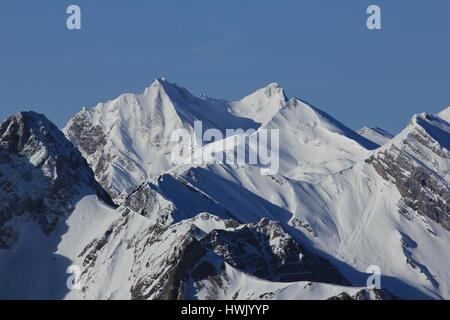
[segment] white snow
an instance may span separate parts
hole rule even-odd
[[[72,265],[83,266],[78,257],[82,249],[94,238],[106,230],[111,222],[118,218],[118,213],[99,201],[96,196],[87,196],[80,200],[75,210],[59,223],[57,229],[47,238],[36,223],[29,220],[23,221],[17,217],[12,223],[19,228],[21,234],[20,239],[12,251],[6,250],[0,250],[0,299],[64,299],[69,291],[65,283],[70,276],[66,271],[68,267]]]
[[[213,291],[216,298],[220,300],[230,300],[234,299],[241,300],[324,300],[345,292],[351,296],[355,295],[359,291],[364,289],[364,287],[348,287],[304,281],[288,283],[274,282],[259,279],[246,274],[227,264],[220,280],[227,285],[225,290],[219,290],[208,281],[202,281],[195,284],[200,288],[194,297],[201,300],[207,299]]]
[[[379,266],[382,274],[381,285],[400,297],[414,299],[450,299],[450,233],[439,224],[403,205],[401,196],[395,184],[382,178],[367,160],[372,156],[385,157],[384,152],[403,155],[411,160],[411,166],[420,166],[448,188],[450,184],[450,108],[434,116],[425,113],[414,116],[407,128],[393,138],[377,130],[365,128],[358,134],[322,111],[296,98],[288,100],[278,84],[272,84],[237,102],[194,96],[185,89],[160,78],[140,95],[126,94],[116,99],[81,112],[105,133],[107,144],[92,154],[84,153],[94,170],[102,156],[109,156],[106,169],[101,173],[102,183],[125,196],[146,181],[153,186],[150,201],[153,210],[148,219],[133,212],[122,217],[124,207],[115,210],[104,205],[94,196],[84,197],[48,238],[34,223],[17,217],[11,223],[20,226],[21,237],[13,251],[0,250],[0,297],[88,299],[130,299],[134,286],[147,278],[163,281],[164,273],[172,266],[168,261],[179,253],[181,245],[202,237],[213,230],[228,228],[223,218],[236,219],[243,223],[257,222],[264,218],[277,221],[298,241],[335,265],[355,287],[347,287],[307,282],[279,283],[258,279],[227,264],[220,275],[227,288],[219,291],[210,279],[186,284],[186,290],[195,298],[207,298],[213,293],[221,299],[325,299],[343,292],[353,295],[364,288],[368,277],[367,268],[373,265]],[[174,167],[168,160],[172,146],[171,133],[178,128],[184,128],[192,132],[194,120],[203,120],[205,128],[280,129],[280,170],[277,174],[262,176],[258,165],[233,165],[209,163],[204,165]],[[83,267],[85,271],[81,278],[85,291],[69,291],[65,288],[66,268],[72,263]],[[107,233],[104,246],[96,251],[95,263],[88,267],[83,266],[88,252],[81,253],[95,239],[101,239]],[[175,213],[168,221],[170,227],[155,224],[157,215],[170,209]],[[149,231],[156,226],[161,228],[160,238],[156,242]],[[212,264],[221,262],[212,253],[208,258]],[[209,150],[221,145],[220,141],[204,147]],[[44,155],[37,153],[30,162],[35,163]],[[152,283],[147,293],[158,288]]]
[[[286,103],[288,100],[283,90],[278,83],[272,83],[266,87],[258,90],[254,93],[245,97],[241,101],[230,102],[230,108],[233,113],[243,117],[252,119],[264,125],[272,119]]]
[[[374,149],[378,146],[360,136],[344,125],[335,120],[331,116],[295,98],[288,101],[287,105],[266,125],[261,128],[268,129],[278,129],[280,133],[280,160],[281,167],[280,173],[287,177],[298,180],[314,182],[319,180],[328,175],[345,169],[364,159],[370,153],[369,149]]]
[[[385,144],[393,138],[393,135],[380,128],[376,127],[377,128],[371,128],[365,127],[358,130],[357,129],[357,133],[369,140],[381,146]]]
[[[437,117],[438,116],[443,119],[450,123],[450,107],[447,107],[447,108],[439,113],[438,113]]]

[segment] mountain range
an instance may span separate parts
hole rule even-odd
[[[89,109],[83,108],[61,131],[43,115],[30,111],[18,113],[7,118],[0,127],[0,299],[358,299],[450,299],[450,107],[435,115],[424,113],[415,115],[404,130],[395,136],[379,128],[364,128],[356,132],[323,111],[298,98],[289,98],[279,84],[273,83],[236,102],[191,94],[188,90],[164,79],[158,79],[141,94],[125,94]],[[176,143],[171,138],[174,131],[183,129],[195,136],[195,121],[201,121],[204,129],[216,129],[224,133],[229,129],[255,130],[255,134],[267,129],[279,131],[279,171],[261,175],[261,164],[213,163],[174,165],[169,158]],[[381,288],[368,286],[371,265],[379,267]],[[76,278],[79,288],[68,287],[73,265],[79,270]],[[222,141],[215,141],[202,147],[209,148]]]

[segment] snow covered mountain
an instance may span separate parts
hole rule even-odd
[[[82,290],[69,293],[68,299],[270,299],[297,298],[314,299],[396,299],[386,290],[378,290],[370,288],[345,286],[347,282],[332,264],[305,249],[282,230],[278,223],[262,219],[258,224],[242,225],[236,221],[220,219],[207,213],[200,214],[194,218],[165,227],[141,216],[127,212],[124,217],[112,224],[106,232],[86,246],[78,257],[79,263],[83,265],[84,270],[81,278]],[[306,280],[313,278],[322,282],[313,282]],[[275,277],[283,281],[273,281]]]
[[[101,104],[90,110],[84,109],[71,120],[63,130],[69,140],[77,146],[92,167],[97,179],[118,203],[132,191],[144,182],[154,178],[174,167],[170,160],[171,152],[175,144],[171,139],[171,135],[174,130],[182,128],[188,130],[197,140],[194,130],[194,121],[202,121],[203,129],[216,128],[225,133],[226,129],[253,129],[278,127],[282,129],[282,141],[300,143],[304,148],[300,149],[295,145],[283,145],[286,156],[283,169],[294,176],[309,176],[311,180],[323,173],[335,172],[348,167],[356,161],[364,158],[367,148],[372,149],[378,147],[322,112],[296,99],[288,100],[282,88],[275,84],[271,84],[236,102],[194,96],[185,89],[164,79],[158,79],[140,95],[125,94],[114,100]],[[321,156],[308,157],[310,151],[319,152]],[[294,136],[297,129],[302,131],[301,140]],[[292,123],[290,119],[299,119],[299,123]],[[326,147],[334,148],[331,153]]]
[[[278,129],[280,137],[280,173],[286,177],[298,180],[315,182],[330,174],[349,168],[357,162],[363,160],[372,150],[378,148],[376,144],[359,135],[324,112],[296,98],[291,98],[286,104],[262,129]]]
[[[385,144],[393,138],[394,136],[388,132],[380,128],[376,127],[372,128],[365,127],[358,130],[357,129],[357,133],[369,140],[381,146]]]
[[[265,219],[253,224],[242,224],[235,220],[225,220],[206,213],[172,224],[163,225],[159,222],[134,212],[126,206],[116,209],[108,195],[95,180],[93,173],[81,155],[56,127],[42,115],[31,112],[22,112],[8,118],[0,127],[0,152],[1,159],[0,184],[2,188],[0,214],[1,245],[0,252],[0,298],[5,299],[147,299],[212,298],[224,297],[233,290],[233,298],[280,298],[284,288],[303,286],[302,295],[309,298],[340,298],[369,299],[392,298],[388,292],[362,288],[353,288],[337,268],[326,259],[310,251],[285,232],[279,223]],[[73,267],[80,268],[80,289],[71,291],[68,285]],[[244,243],[248,248],[242,251]]]
[[[258,90],[239,101],[229,103],[230,109],[233,113],[245,118],[252,119],[260,124],[264,125],[271,120],[286,103],[288,99],[283,89],[279,85],[278,83],[272,83],[266,87]]]
[[[33,219],[47,235],[53,232],[60,219],[64,218],[64,214],[72,209],[77,200],[87,194],[96,194],[106,201],[110,198],[96,182],[88,165],[79,153],[57,128],[42,115],[31,112],[22,112],[9,117],[0,127],[0,138],[1,158],[0,175],[2,190],[0,205],[2,214],[2,221],[9,221],[20,217],[23,220]],[[15,223],[1,230],[0,248],[12,248],[20,238],[20,233],[15,228]]]
[[[274,222],[265,220],[255,225],[242,225],[232,220],[223,220],[205,213],[166,228],[140,216],[129,214],[115,223],[103,236],[96,239],[86,247],[80,255],[85,269],[83,294],[85,298],[110,298],[110,295],[122,295],[127,298],[138,299],[166,299],[195,298],[196,292],[203,287],[196,287],[198,281],[221,287],[220,283],[213,280],[222,274],[226,267],[240,273],[243,268],[240,263],[245,264],[247,274],[259,274],[262,278],[286,277],[285,282],[314,277],[323,280],[327,279],[333,283],[348,284],[332,265],[302,248]],[[122,274],[113,273],[110,278],[103,275],[111,269],[110,254],[117,251],[115,264],[120,266]],[[249,241],[247,250],[234,246],[235,241]],[[229,232],[233,238],[230,243],[225,240]],[[125,289],[116,292],[116,286]],[[310,269],[322,265],[322,269]],[[302,260],[300,254],[305,256]]]
[[[61,245],[61,239],[69,230],[74,235],[88,233],[88,228],[84,229],[86,222],[78,221],[74,227],[70,222],[71,216],[101,216],[104,211],[114,212],[105,204],[112,204],[110,197],[97,183],[90,168],[79,152],[64,136],[60,130],[42,115],[32,112],[23,112],[11,116],[0,125],[0,188],[0,299],[23,298],[63,298],[65,290],[66,268],[70,265],[67,255],[61,253],[75,244],[77,237],[63,249]],[[90,208],[90,214],[84,211]]]
[[[417,115],[412,120],[410,126],[383,147],[370,151],[374,146],[348,132],[348,136],[326,122],[313,121],[317,109],[292,98],[271,121],[277,123],[281,117],[285,122],[280,125],[281,157],[282,169],[278,175],[262,176],[254,166],[220,165],[211,164],[204,167],[175,169],[148,184],[144,184],[128,198],[127,203],[133,203],[135,210],[164,224],[176,223],[193,217],[204,210],[225,219],[233,218],[243,223],[255,223],[263,217],[278,221],[299,240],[305,242],[326,256],[331,257],[344,274],[353,284],[362,285],[367,277],[366,270],[370,265],[380,265],[386,287],[397,295],[406,298],[448,298],[449,275],[446,267],[450,259],[448,251],[449,237],[447,229],[448,209],[448,138],[447,133],[449,124],[430,115]],[[339,138],[347,151],[354,144],[354,154],[361,156],[340,169],[330,170],[327,174],[322,170],[319,179],[311,179],[311,175],[295,175],[282,168],[298,168],[305,164],[304,155],[295,148],[306,150],[305,155],[310,156],[320,152],[321,144],[314,144],[311,150],[306,149],[299,138],[310,135],[322,138],[337,131],[341,133],[329,139],[329,144],[324,143],[323,159],[329,156],[325,151],[339,150]],[[324,170],[323,163],[317,162],[312,168]],[[381,165],[381,161],[388,158],[387,152],[394,159]],[[432,175],[428,177],[421,173],[432,171]],[[292,165],[290,159],[295,159],[300,163]],[[328,123],[336,124],[336,120],[330,119]],[[424,183],[423,176],[430,181]],[[282,116],[293,109],[292,113]],[[165,208],[160,211],[153,208]]]
[[[62,133],[41,114],[23,113],[11,116],[0,127],[0,185],[3,189],[0,208],[0,266],[0,298],[115,299],[396,299],[450,299],[450,137],[449,108],[435,116],[424,113],[415,116],[401,133],[378,144],[374,137],[389,136],[378,129],[357,133],[324,112],[297,98],[289,98],[277,84],[272,84],[236,102],[194,96],[185,89],[160,78],[140,95],[127,94],[89,110],[85,108],[69,122]],[[195,135],[194,124],[196,120],[202,121],[204,128],[257,130],[278,129],[280,138],[280,171],[261,175],[260,165],[210,163],[176,166],[168,161],[172,149],[171,132],[182,127]],[[80,266],[80,290],[68,290],[67,285],[67,266]],[[381,270],[381,290],[366,287],[371,265]],[[17,269],[27,276],[11,276]],[[216,141],[205,148],[221,143]],[[120,206],[114,207],[111,198]]]
[[[184,89],[163,79],[158,79],[140,95],[126,94],[104,104],[99,104],[91,110],[84,109],[71,120],[63,130],[68,138],[77,146],[92,167],[98,180],[115,199],[122,194],[126,194],[144,182],[166,171],[172,167],[170,160],[171,152],[176,142],[171,141],[171,134],[177,129],[186,129],[195,137],[194,121],[198,120],[203,122],[203,129],[216,128],[224,132],[228,128],[241,128],[245,130],[258,127],[258,123],[250,119],[238,116],[231,112],[229,104],[225,101],[204,97],[196,97]],[[254,99],[258,101],[264,99],[264,93],[259,93]],[[254,103],[252,98],[248,103]]]
[[[437,116],[443,119],[448,122],[450,122],[450,107],[447,108],[439,113],[438,114]]]
[[[408,127],[383,148],[368,160],[382,177],[389,181],[395,183],[404,203],[408,208],[441,224],[445,229],[450,230],[450,196],[449,192],[450,180],[450,124],[438,117],[424,113],[414,116]]]

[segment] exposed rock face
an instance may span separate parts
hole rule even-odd
[[[41,227],[43,232],[48,235],[53,231],[61,218],[67,213],[72,211],[74,206],[81,197],[88,194],[98,194],[100,198],[110,202],[110,198],[96,182],[89,166],[79,152],[64,136],[57,128],[42,115],[32,112],[22,112],[12,116],[2,123],[0,129],[0,249],[11,249],[17,241],[19,236],[17,225],[11,222],[14,218],[23,220],[32,219]]]
[[[163,198],[160,194],[150,187],[149,183],[144,183],[134,192],[126,199],[123,206],[146,217],[164,225],[167,225],[173,222],[172,214],[176,209],[173,203]]]
[[[128,211],[109,228],[104,235],[94,240],[78,255],[83,261],[83,270],[82,281],[85,285],[82,289],[83,295],[89,298],[98,297],[96,289],[98,282],[104,280],[99,274],[104,268],[109,269],[110,252],[124,250],[124,254],[118,257],[118,263],[128,267],[120,271],[127,273],[118,275],[121,279],[128,278],[128,283],[120,284],[129,286],[129,298],[138,300],[147,299],[185,299],[183,284],[196,270],[196,266],[206,253],[207,249],[194,238],[195,227],[187,228],[166,227]],[[128,233],[131,228],[135,228],[132,234]]]
[[[279,223],[263,219],[259,223],[246,225],[233,231],[215,230],[200,241],[207,247],[223,258],[232,266],[263,279],[282,282],[305,281],[310,281],[349,285],[349,283],[342,275],[329,261],[314,254],[302,246],[283,230]]]
[[[188,298],[184,290],[184,283],[190,279],[200,279],[216,273],[216,269],[206,261],[202,261],[205,257],[207,250],[197,241],[191,237],[188,236],[180,238],[181,242],[175,255],[171,257],[168,262],[172,264],[172,268],[168,268],[160,275],[165,281],[155,283],[150,277],[141,277],[131,290],[132,298],[140,300],[144,299],[165,300],[178,300]],[[148,285],[152,287],[148,291]]]
[[[105,133],[100,125],[93,125],[91,120],[87,111],[83,110],[75,116],[74,121],[71,122],[70,132],[74,141],[76,141],[78,146],[88,155],[92,155],[103,148],[107,144],[106,137]]]
[[[327,300],[399,300],[399,298],[392,294],[392,293],[385,289],[367,288],[368,289],[363,289],[359,291],[353,295],[349,295],[348,293],[344,292],[336,296],[331,297]]]
[[[450,194],[447,186],[437,177],[431,172],[422,167],[416,165],[412,159],[393,146],[390,152],[381,153],[382,157],[374,158],[370,160],[379,174],[386,179],[394,182],[403,198],[403,203],[413,210],[422,215],[426,216],[439,223],[448,230],[450,230]]]
[[[80,256],[83,260],[83,281],[86,285],[83,291],[89,297],[90,284],[95,285],[102,268],[106,267],[109,252],[117,251],[121,247],[127,251],[123,256],[132,257],[129,262],[128,276],[131,299],[195,299],[196,292],[205,286],[199,283],[205,280],[218,290],[225,290],[230,285],[226,280],[232,278],[227,272],[227,264],[244,273],[274,281],[290,282],[302,280],[345,285],[349,284],[336,268],[326,260],[306,250],[294,240],[275,222],[264,220],[257,224],[241,225],[231,220],[223,220],[207,214],[166,227],[129,212],[120,219],[101,237],[95,240],[84,249]],[[146,221],[138,233],[133,234],[126,242],[125,249],[122,239],[126,239],[127,230],[137,221]],[[218,228],[211,231],[207,228]]]
[[[450,124],[432,115],[424,114],[413,117],[410,125],[400,136],[397,141],[393,142],[366,161],[372,164],[378,173],[385,179],[394,183],[402,197],[402,203],[414,211],[435,221],[450,231],[450,192],[449,188],[450,174]]]
[[[232,213],[201,189],[195,186],[187,180],[184,174],[178,175],[164,174],[157,179],[154,183],[150,182],[142,185],[128,196],[124,202],[123,206],[159,223],[166,225],[179,222],[183,220],[192,218],[203,212],[208,212],[221,218],[228,219],[232,218],[236,220]],[[194,170],[189,170],[185,175],[194,174]]]
[[[89,161],[97,179],[113,198],[119,196],[119,191],[114,189],[108,182],[108,177],[104,175],[110,164],[110,162],[117,158],[117,154],[107,154],[101,151],[107,146],[107,139],[104,130],[100,125],[93,123],[90,115],[87,110],[84,109],[71,120],[70,127],[66,130],[68,139],[70,139]],[[129,163],[125,169],[132,171],[136,170]]]

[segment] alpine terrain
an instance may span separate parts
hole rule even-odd
[[[357,299],[450,299],[450,107],[436,115],[425,113],[415,115],[404,130],[395,136],[379,128],[364,128],[356,132],[323,111],[298,98],[289,98],[279,84],[273,83],[236,102],[191,94],[188,90],[164,79],[158,79],[141,94],[124,94],[113,100],[80,110],[61,131],[43,115],[32,112],[21,112],[7,118],[0,126],[0,299]],[[200,147],[209,155],[223,150],[227,156],[236,155],[241,147],[255,148],[250,139],[271,130],[279,134],[278,171],[264,171],[265,163],[210,161],[180,164],[171,162],[171,154],[177,143],[171,134],[182,128],[198,142],[206,130],[213,129],[223,134],[223,139],[209,139]],[[230,129],[242,129],[233,136],[225,136]],[[201,136],[195,126],[199,121],[202,125]]]

